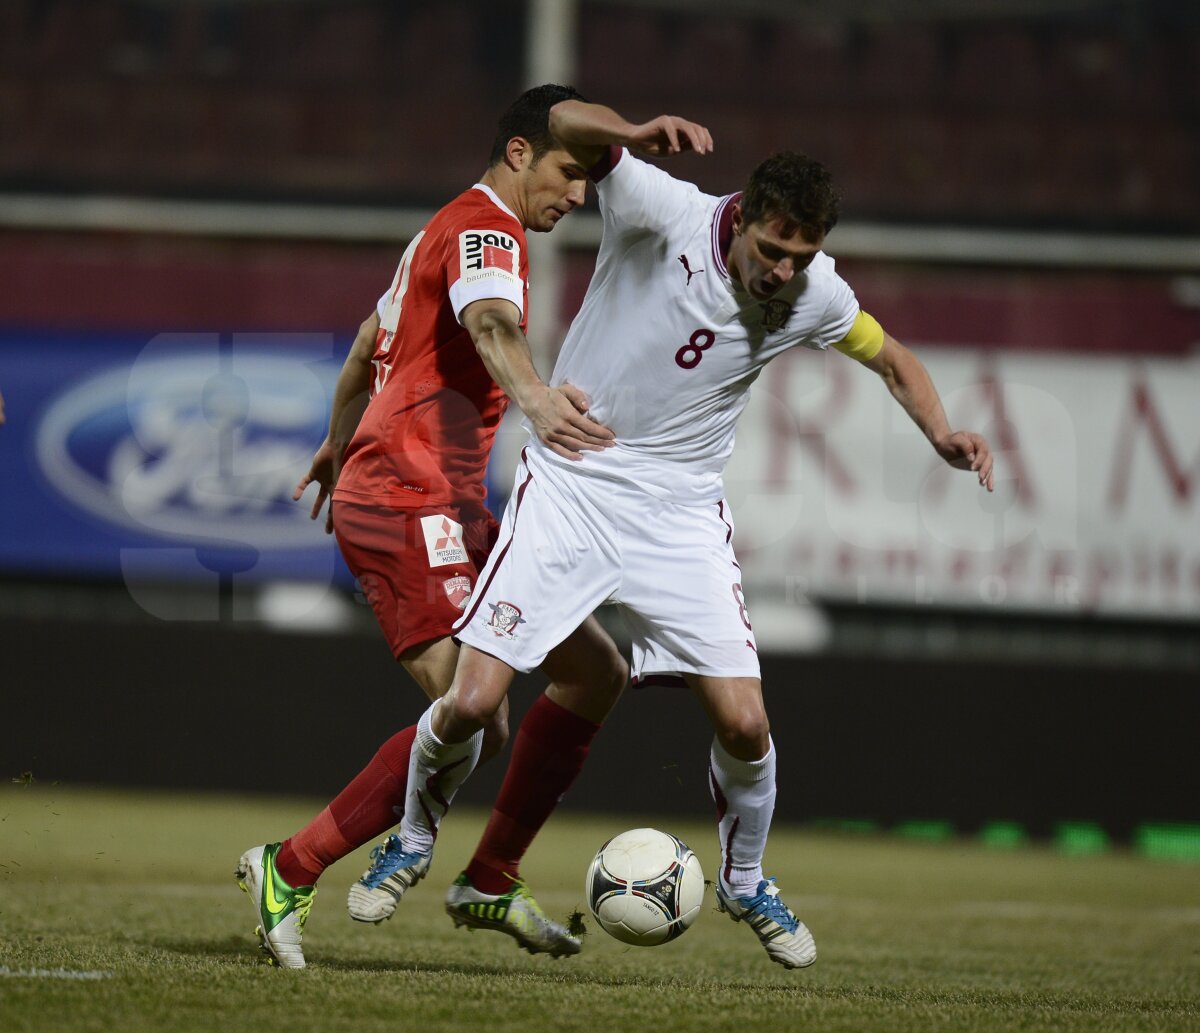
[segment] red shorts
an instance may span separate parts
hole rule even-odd
[[[450,635],[453,623],[461,616],[496,537],[499,527],[489,512],[472,507],[469,514],[451,506],[405,509],[363,505],[337,500],[334,510],[334,531],[343,556],[375,614],[394,655],[398,658],[410,647]]]

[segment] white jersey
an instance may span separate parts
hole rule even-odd
[[[538,458],[572,468],[572,472],[631,482],[655,497],[685,505],[707,505],[723,498],[722,472],[733,449],[736,423],[749,398],[750,387],[768,361],[795,345],[822,350],[845,339],[860,310],[850,286],[835,272],[833,260],[822,252],[766,303],[736,289],[723,261],[732,231],[732,205],[739,195],[713,197],[614,147],[607,172],[596,175],[604,228],[596,268],[580,311],[572,323],[551,378],[552,386],[570,382],[583,390],[591,402],[590,417],[614,430],[617,444],[601,452],[584,452],[581,463],[562,460],[533,437]]]

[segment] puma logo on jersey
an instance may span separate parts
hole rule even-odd
[[[687,274],[687,279],[685,287],[690,285],[690,281],[693,276],[706,271],[702,268],[693,271],[690,267],[689,260],[685,254],[678,255],[678,260],[682,265]]]

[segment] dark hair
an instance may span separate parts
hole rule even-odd
[[[534,164],[548,151],[559,145],[549,131],[549,113],[551,108],[561,101],[570,99],[585,100],[573,87],[548,84],[526,90],[504,113],[499,121],[489,160],[489,167],[494,166],[504,159],[509,140],[515,137],[521,137],[529,141],[533,148]]]
[[[805,239],[811,241],[824,236],[836,225],[839,215],[839,196],[833,188],[830,173],[820,162],[796,152],[780,152],[766,159],[754,170],[741,200],[742,215],[746,224],[782,217],[789,227],[786,231],[789,236],[798,227]]]

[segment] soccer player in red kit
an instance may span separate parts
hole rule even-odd
[[[470,596],[498,529],[486,506],[485,472],[493,438],[510,398],[521,408],[542,443],[567,460],[612,444],[612,433],[588,417],[586,396],[570,385],[549,388],[535,372],[526,339],[528,264],[525,230],[545,232],[584,200],[586,172],[550,135],[547,116],[554,103],[579,95],[569,87],[543,86],[524,93],[501,118],[486,173],[479,182],[439,211],[406,249],[390,287],[361,327],[336,385],[329,434],[294,494],[297,500],[314,480],[319,486],[313,518],[332,494],[327,520],[395,655],[432,700],[450,687],[459,650],[450,633]],[[504,860],[469,869],[481,901],[495,904],[496,928],[513,936],[531,953],[574,954],[581,948],[578,940],[545,916],[511,870],[581,767],[592,737],[628,680],[628,668],[611,640],[593,620],[582,627],[541,666],[552,683],[530,710],[515,743],[507,779],[512,804],[488,827]],[[306,827],[282,842],[250,848],[240,860],[236,876],[257,909],[261,947],[271,962],[287,968],[303,968],[302,932],[324,868],[390,829],[404,809],[409,759],[417,729],[413,725],[388,739],[368,764]],[[390,916],[404,891],[425,876],[433,849],[410,857],[395,834],[373,852],[373,864],[350,892],[347,908],[356,920],[375,923]],[[440,772],[419,790],[420,802],[435,827],[470,765]],[[492,756],[507,739],[505,709],[477,737],[472,752]]]

